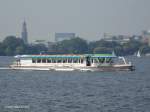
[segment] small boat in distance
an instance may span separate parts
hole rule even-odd
[[[141,54],[139,50],[137,53],[137,56],[138,58],[141,57]]]
[[[21,55],[15,56],[15,62],[11,65],[10,66],[11,69],[15,69],[15,70],[19,69],[24,70],[43,70],[62,71],[119,71],[126,70],[131,71],[135,69],[131,63],[132,62],[126,62],[125,58],[123,57],[118,57],[113,54],[81,54],[77,55],[73,54],[67,54],[65,55]],[[122,60],[121,63],[119,63],[115,62],[116,58],[118,60]]]

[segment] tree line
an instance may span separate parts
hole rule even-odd
[[[0,55],[3,56],[11,56],[25,54],[38,54],[42,51],[47,51],[47,47],[46,46],[42,44],[38,44],[34,45],[30,44],[29,45],[25,44],[21,38],[17,38],[14,36],[9,36],[5,38],[0,44]]]
[[[113,41],[112,42],[106,41],[102,39],[97,41],[88,42],[85,40],[79,37],[68,40],[64,40],[53,44],[48,47],[43,44],[25,44],[22,39],[18,38],[17,38],[14,36],[7,36],[0,44],[0,55],[3,56],[9,56],[25,54],[38,54],[42,53],[47,54],[82,54],[101,53],[112,53],[113,50],[117,56],[128,55],[132,55],[139,50],[143,54],[149,53],[150,51],[150,46],[149,48],[148,44],[145,44],[139,41],[134,40],[130,40],[129,42],[124,43],[120,43]]]

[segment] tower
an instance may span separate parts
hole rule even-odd
[[[22,30],[21,37],[25,44],[28,44],[28,34],[26,24],[26,22],[24,21],[22,26]]]

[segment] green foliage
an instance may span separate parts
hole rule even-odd
[[[147,45],[142,45],[139,49],[142,54],[150,53],[150,47]]]
[[[2,43],[0,43],[0,56],[4,56],[5,54],[4,47]]]
[[[93,53],[98,54],[103,54],[108,53],[108,54],[112,53],[112,49],[111,48],[103,47],[96,47],[93,51]]]
[[[47,51],[47,47],[46,49],[45,45],[41,44],[33,45],[28,45],[24,44],[23,40],[19,38],[17,38],[14,36],[9,36],[5,38],[1,44],[0,42],[0,55],[1,55],[5,56],[3,55],[10,56],[14,55],[29,54],[39,54],[39,53]]]
[[[86,41],[78,37],[77,38],[69,39],[71,40],[66,40],[56,43],[56,52],[62,54],[68,53],[69,54],[78,54],[87,53],[88,49],[88,45]]]
[[[143,46],[141,45],[143,44],[138,41],[132,40],[127,43],[123,44],[123,50],[124,54],[131,55],[132,55],[139,50],[140,46]]]
[[[114,51],[115,51],[116,55],[120,56],[124,55],[122,56],[127,55],[132,55],[139,50],[141,50],[142,53],[145,54],[149,52],[150,52],[150,47],[148,45],[144,45],[144,44],[138,41],[132,40],[131,40],[128,42],[123,44],[115,42],[111,41],[113,42],[109,42],[102,40],[98,41],[92,42],[89,43],[89,53],[107,53],[111,51],[111,52]]]
[[[43,44],[38,44],[34,45],[28,45],[26,49],[26,54],[38,54],[47,52],[47,47]]]
[[[89,51],[90,53],[94,53],[95,51],[95,49],[99,49],[101,48],[101,51],[103,48],[104,52],[106,49],[106,53],[111,51],[115,49],[116,46],[120,46],[121,45],[115,42],[109,42],[102,40],[98,40],[100,41],[90,42],[89,45]],[[96,51],[97,51],[98,50],[96,50]]]
[[[20,55],[24,53],[25,51],[25,47],[21,46],[17,46],[15,50],[15,54],[20,54]]]
[[[4,55],[9,55],[7,56],[11,55],[15,55],[18,54],[23,53],[23,51],[25,47],[25,45],[22,39],[17,38],[14,36],[10,36],[6,37],[3,41],[2,45],[4,49]]]
[[[48,51],[52,54],[77,54],[96,53],[112,53],[112,51],[114,51],[116,55],[120,56],[123,55],[132,55],[139,50],[140,50],[142,54],[150,53],[150,47],[146,44],[144,44],[138,41],[132,40],[131,40],[128,42],[123,44],[115,42],[110,42],[102,40],[87,43],[87,41],[78,37],[68,40],[63,40],[65,41],[58,42],[52,45],[50,50]],[[1,44],[0,42],[0,55],[2,56],[6,55],[9,56],[21,54],[36,54],[45,53],[49,50],[48,49],[44,44],[38,44],[30,45],[24,44],[23,40],[14,36],[9,36],[5,38]]]
[[[114,47],[114,51],[117,56],[123,56],[124,55],[123,46],[119,45]]]

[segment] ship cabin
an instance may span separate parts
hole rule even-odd
[[[112,54],[85,54],[81,55],[69,54],[70,55],[66,54],[68,55],[21,55],[15,56],[16,60],[15,64],[18,66],[55,66],[53,67],[58,66],[67,66],[82,67],[89,66],[89,67],[106,66],[110,66],[113,62],[113,58],[117,57]]]

